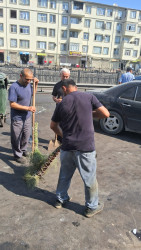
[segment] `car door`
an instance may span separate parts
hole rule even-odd
[[[141,87],[136,85],[136,86],[131,87],[126,89],[120,96],[118,100],[118,101],[120,104],[122,111],[126,128],[130,129],[128,130],[141,131]]]

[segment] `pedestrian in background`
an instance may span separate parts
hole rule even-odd
[[[31,85],[31,81],[35,81],[35,92],[37,91],[37,87],[39,80],[35,77],[33,77],[33,74],[31,70],[27,68],[26,68],[21,71],[19,80],[18,80],[11,85],[9,89],[9,98],[11,110],[11,143],[15,161],[19,163],[24,163],[25,161],[23,157],[21,156],[28,156],[27,148],[29,139],[31,132],[31,112],[35,112],[36,108],[35,107],[31,105],[31,100],[33,92],[33,89]]]
[[[50,126],[52,130],[63,138],[62,143],[60,155],[61,165],[60,173],[57,188],[56,194],[57,198],[55,206],[57,208],[61,208],[66,202],[70,201],[70,197],[68,195],[68,190],[70,185],[71,179],[77,167],[84,183],[85,191],[85,202],[86,208],[84,214],[87,217],[91,217],[99,212],[103,209],[103,205],[98,203],[98,186],[96,176],[96,156],[94,140],[94,134],[93,117],[102,118],[109,117],[109,113],[107,109],[101,104],[93,94],[78,91],[75,82],[71,79],[66,80],[62,81],[62,88],[65,96],[62,101],[57,105],[53,115],[52,120]],[[59,125],[61,121],[61,129]]]
[[[70,76],[70,70],[66,68],[63,68],[60,72],[61,81],[57,82],[54,87],[52,92],[53,100],[57,103],[61,102],[64,95],[62,88],[62,81],[69,78]]]
[[[119,84],[129,82],[135,79],[134,74],[133,76],[133,71],[131,67],[127,67],[126,73],[122,74],[119,80]]]

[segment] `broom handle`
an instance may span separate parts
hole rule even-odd
[[[35,142],[35,112],[33,112],[32,115],[32,152],[34,152]],[[35,106],[35,81],[33,81],[33,101],[32,105]]]

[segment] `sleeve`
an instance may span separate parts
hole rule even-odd
[[[57,123],[61,121],[61,118],[60,113],[61,115],[60,109],[61,103],[58,103],[56,106],[55,110],[51,119],[52,121]]]
[[[8,100],[11,102],[17,102],[17,97],[16,88],[15,90],[14,86],[11,85],[8,92]]]
[[[52,95],[56,97],[57,96],[57,92],[56,85],[55,85],[52,92]]]
[[[102,106],[103,106],[96,97],[97,96],[92,95],[92,104],[93,110],[94,110]]]

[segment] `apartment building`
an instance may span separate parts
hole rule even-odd
[[[20,64],[59,65],[65,65],[72,66],[77,64],[84,67],[92,67],[106,69],[124,69],[127,65],[131,65],[137,70],[140,66],[141,34],[141,10],[123,8],[115,5],[112,6],[93,2],[68,0],[0,0],[0,62],[3,63],[7,62],[16,64]]]

